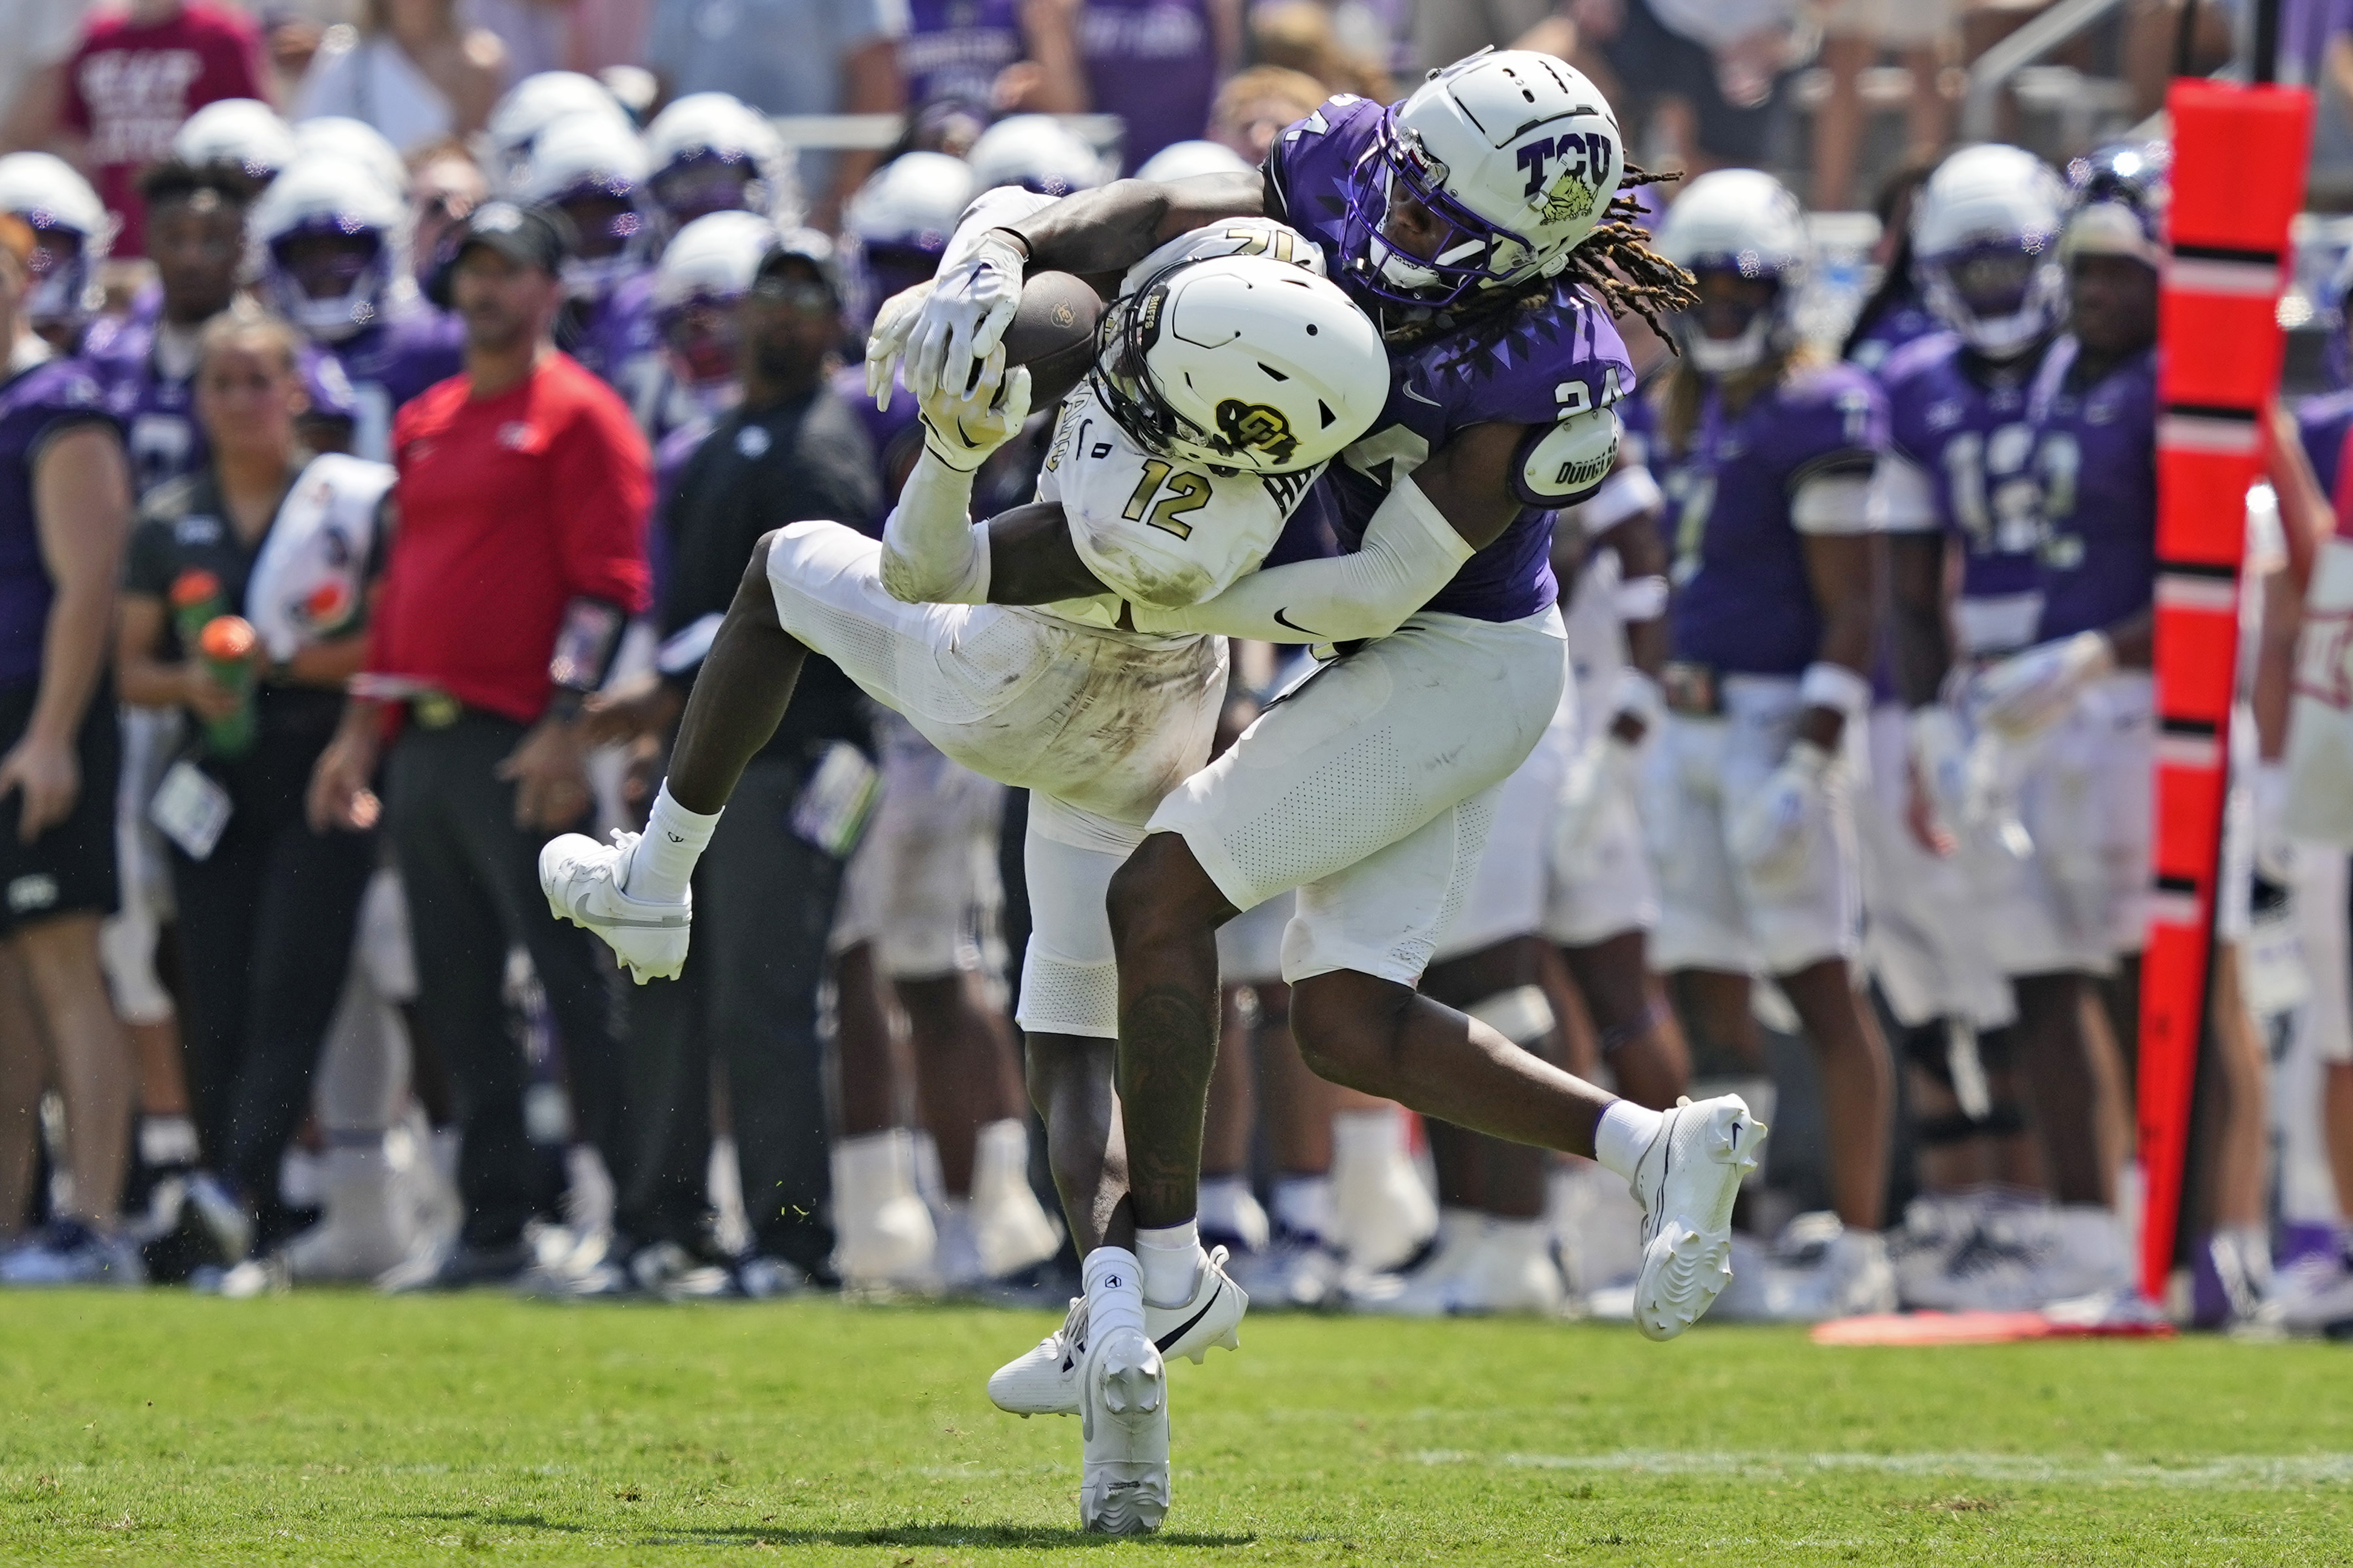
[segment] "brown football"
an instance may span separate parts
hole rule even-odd
[[[1095,290],[1079,276],[1060,270],[1033,273],[1025,280],[1021,300],[1004,337],[1008,368],[1027,366],[1032,375],[1031,408],[1044,409],[1059,400],[1082,379],[1092,363],[1095,329],[1104,306]]]

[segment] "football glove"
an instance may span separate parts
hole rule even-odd
[[[1813,826],[1822,813],[1831,754],[1819,745],[1801,739],[1792,743],[1781,764],[1750,800],[1736,809],[1728,823],[1726,843],[1734,858],[1761,881],[1784,881],[1803,869],[1807,852],[1815,836]]]

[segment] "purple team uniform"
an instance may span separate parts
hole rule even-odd
[[[2295,411],[2300,438],[2323,494],[2335,503],[2344,447],[2348,434],[2353,434],[2353,388],[2316,395],[2301,401]]]
[[[1798,370],[1756,396],[1737,416],[1727,413],[1716,386],[1705,389],[1696,429],[1682,451],[1659,450],[1654,464],[1675,523],[1675,595],[1671,618],[1673,657],[1723,673],[1796,677],[1817,657],[1824,628],[1789,503],[1797,489],[1810,480],[1837,474],[1868,474],[1887,440],[1887,401],[1874,380],[1850,365]]]
[[[2156,575],[2155,519],[2156,350],[2151,348],[2131,356],[2090,386],[2080,385],[2077,342],[2071,334],[2055,342],[2035,378],[2028,404],[2036,436],[2034,466],[2042,485],[2044,528],[2040,562],[2043,599],[2038,642],[2107,627],[2151,606]]]
[[[388,320],[326,347],[348,381],[357,411],[351,451],[370,461],[389,461],[389,443],[393,417],[398,408],[430,387],[459,374],[462,368],[464,329],[460,319],[419,302],[387,313]]]
[[[1391,381],[1388,401],[1370,431],[1327,470],[1317,489],[1329,494],[1332,524],[1344,549],[1353,550],[1390,487],[1393,462],[1402,456],[1416,465],[1469,426],[1498,422],[1549,429],[1567,408],[1607,408],[1633,393],[1636,376],[1608,313],[1561,283],[1549,309],[1522,311],[1390,350]],[[1342,96],[1327,101],[1314,118],[1288,129],[1268,154],[1268,216],[1293,225],[1320,246],[1330,271],[1339,274],[1347,175],[1373,143],[1385,106]],[[1498,539],[1473,556],[1426,609],[1485,620],[1513,622],[1541,612],[1559,598],[1549,559],[1555,509],[1526,505]],[[1564,389],[1581,386],[1581,399]]]
[[[1885,305],[1852,341],[1845,356],[1848,362],[1878,375],[1895,352],[1916,340],[1945,332],[1944,323],[1926,308],[1913,290],[1906,289]]]
[[[22,739],[37,700],[47,621],[56,589],[43,560],[34,505],[33,468],[45,445],[68,428],[87,422],[113,426],[98,377],[80,361],[51,358],[17,372],[0,385],[0,754]],[[113,705],[102,679],[86,711],[74,743],[82,777],[70,814],[27,845],[17,840],[13,805],[0,840],[0,938],[28,922],[68,913],[110,913],[116,904],[113,817],[118,744]]]
[[[1078,14],[1079,46],[1092,105],[1124,119],[1123,172],[1131,173],[1166,145],[1204,136],[1217,84],[1217,52],[1206,0],[1089,0]]]
[[[995,82],[1005,68],[1024,58],[1018,0],[910,0],[908,32],[898,41],[897,55],[908,104],[917,107],[944,101],[957,101],[987,108],[991,103]]]
[[[122,427],[135,496],[142,499],[165,484],[201,470],[207,460],[207,443],[192,410],[192,378],[176,379],[164,375],[157,360],[154,342],[158,314],[147,317],[100,318],[87,336],[81,356],[102,388],[108,408]],[[354,421],[358,414],[350,386],[332,356],[307,344],[299,358],[311,412],[330,419]]]
[[[1964,552],[1960,599],[1982,601],[2031,595],[2038,588],[2037,549],[2042,531],[2041,492],[2031,463],[2035,435],[2026,418],[2029,388],[2040,355],[1996,366],[1970,355],[1953,334],[1938,334],[1913,340],[1888,356],[1879,373],[1889,403],[1891,449],[1920,470],[1928,481],[1935,515],[1945,533],[1959,539]],[[2031,620],[1994,645],[1976,646],[1964,625],[1964,654],[2013,652],[2033,635]]]

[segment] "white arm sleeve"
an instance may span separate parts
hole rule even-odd
[[[881,577],[886,592],[902,602],[977,604],[986,602],[990,573],[989,541],[986,528],[975,526],[967,514],[973,477],[937,461],[926,451],[916,462],[885,525],[881,559]]]
[[[1874,531],[1870,504],[1872,481],[1861,473],[1841,472],[1807,479],[1797,487],[1790,503],[1790,519],[1796,532],[1806,535],[1856,535]]]
[[[1916,463],[1893,452],[1883,453],[1874,465],[1867,503],[1870,526],[1875,531],[1893,533],[1935,532],[1940,525],[1929,477]]]
[[[1132,606],[1138,630],[1219,634],[1282,643],[1324,643],[1387,637],[1448,583],[1475,551],[1409,478],[1399,477],[1367,524],[1359,551],[1337,557],[1293,563],[1253,573],[1206,602],[1169,612]]]

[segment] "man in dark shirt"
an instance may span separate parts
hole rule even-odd
[[[819,1216],[828,1192],[828,1139],[816,1007],[842,863],[858,821],[872,748],[860,693],[833,664],[812,659],[776,736],[750,766],[693,878],[697,938],[680,980],[652,981],[632,995],[631,1150],[617,1215],[617,1243],[606,1266],[583,1277],[588,1292],[674,1289],[698,1259],[712,1259],[704,1185],[709,1142],[707,1075],[712,1056],[723,1060],[753,1248],[732,1270],[744,1293],[765,1296],[830,1277],[831,1229]],[[788,522],[824,517],[871,528],[881,512],[871,447],[857,416],[828,386],[828,355],[842,332],[837,273],[820,238],[802,232],[769,252],[739,311],[741,400],[689,458],[658,511],[659,675],[628,693],[590,700],[588,724],[596,740],[669,732],[761,536]]]

